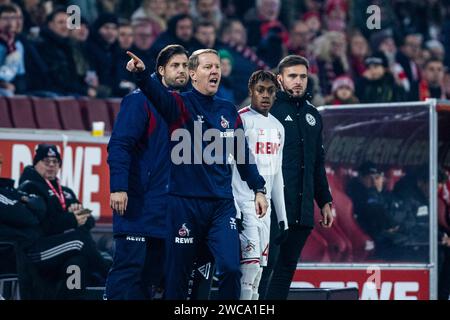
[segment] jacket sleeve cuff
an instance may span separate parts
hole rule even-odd
[[[110,191],[111,193],[115,192],[124,191],[124,192],[128,191],[128,176],[126,175],[122,175],[120,176],[111,176],[110,183]]]
[[[146,69],[144,71],[140,72],[138,72],[134,73],[134,76],[137,82],[142,82],[146,80],[147,78],[148,80],[150,76],[150,72],[147,66]]]

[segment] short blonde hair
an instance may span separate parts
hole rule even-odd
[[[219,58],[219,55],[217,51],[213,49],[201,49],[194,51],[189,58],[188,69],[191,70],[195,70],[198,68],[199,64],[199,56],[203,54],[210,53],[217,55]]]

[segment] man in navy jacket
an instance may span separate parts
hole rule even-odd
[[[255,214],[262,216],[267,212],[267,202],[265,196],[264,179],[259,175],[256,165],[249,160],[243,161],[236,152],[243,152],[244,158],[251,154],[244,139],[241,149],[237,150],[236,137],[236,129],[242,129],[242,122],[234,106],[230,102],[215,97],[221,79],[220,62],[217,52],[211,49],[196,50],[189,58],[189,71],[193,86],[193,90],[180,94],[167,92],[161,84],[150,76],[141,59],[129,52],[131,58],[126,67],[131,72],[136,72],[138,85],[168,124],[172,142],[185,135],[186,139],[192,138],[192,143],[187,143],[187,151],[185,140],[172,146],[169,190],[170,196],[168,213],[169,217],[167,242],[168,250],[166,288],[166,299],[186,299],[189,275],[200,244],[205,240],[214,257],[219,275],[219,299],[239,299],[240,289],[239,241],[235,217],[236,213],[231,186],[232,171],[228,161],[228,149],[211,152],[212,147],[206,136],[213,133],[216,143],[233,145],[233,152],[241,177],[255,193]],[[199,134],[203,137],[200,142],[196,138]]]
[[[114,210],[113,227],[116,248],[113,265],[108,276],[106,291],[106,299],[149,299],[157,294],[151,287],[159,287],[163,271],[164,253],[164,241],[166,234],[165,220],[168,198],[169,164],[169,145],[167,124],[140,90],[136,90],[122,100],[121,106],[108,147],[108,162],[110,169],[111,206]],[[188,61],[187,53],[182,46],[172,45],[163,49],[158,56],[156,66],[160,76],[158,80],[166,87],[176,90],[185,87],[188,81],[187,67]]]

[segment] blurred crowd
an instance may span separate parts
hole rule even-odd
[[[406,101],[422,100],[428,97],[450,98],[450,88],[450,39],[444,36],[450,31],[450,0],[359,0],[246,0],[69,0],[65,1],[21,0],[14,1],[2,0],[0,8],[0,95],[7,96],[25,94],[52,97],[62,95],[100,97],[122,97],[136,88],[132,78],[125,69],[126,50],[134,51],[149,66],[154,66],[157,53],[166,45],[174,43],[184,45],[190,52],[200,48],[212,48],[220,50],[223,76],[219,95],[239,105],[247,98],[247,82],[251,73],[258,69],[273,69],[286,54],[297,54],[307,57],[311,62],[309,91],[315,104],[335,104]],[[70,22],[75,20],[72,11],[66,12],[69,5],[78,5],[81,15],[79,26],[72,28]],[[369,5],[377,5],[380,10],[372,14],[366,12]]]

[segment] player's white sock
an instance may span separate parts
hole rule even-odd
[[[255,278],[252,288],[252,300],[259,300],[259,294],[258,292],[259,288],[259,284],[261,279],[263,268],[261,267],[259,267],[259,270]]]
[[[241,264],[241,270],[242,274],[241,279],[241,291],[240,300],[252,300],[253,292],[253,285],[260,268],[259,263],[253,263],[249,264]]]

